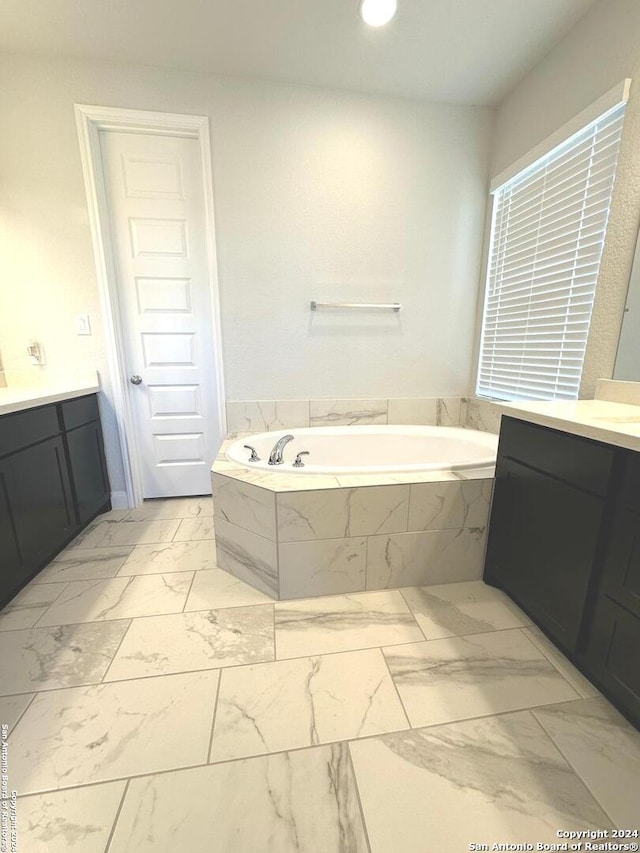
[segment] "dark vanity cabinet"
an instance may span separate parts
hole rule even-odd
[[[109,486],[97,400],[94,394],[66,402],[61,405],[61,411],[69,462],[71,481],[78,526],[82,527],[104,507],[109,498]]]
[[[8,460],[11,467],[11,476],[9,493],[10,503],[17,536],[17,541],[25,568],[35,568],[45,564],[47,560],[59,548],[61,536],[65,540],[71,537],[76,528],[69,478],[65,457],[64,444],[61,437],[54,437],[12,455]]]
[[[20,588],[23,571],[23,562],[12,512],[13,482],[10,464],[6,461],[0,461],[0,548],[1,600],[5,600],[5,588],[10,598],[9,590]]]
[[[622,462],[621,485],[616,497],[610,536],[608,538],[586,649],[586,661],[595,678],[615,701],[632,716],[640,721],[640,453],[627,452]]]
[[[0,416],[0,604],[4,604],[72,538],[97,513],[111,507],[96,395],[90,395],[79,399],[34,408],[13,414]]]
[[[605,512],[605,501],[613,466],[614,450],[609,446],[510,418],[503,418],[496,471],[496,479],[485,566],[485,580],[503,589],[533,617],[565,652],[576,652],[583,612],[594,570]]]
[[[484,575],[485,581],[507,592],[583,672],[603,689],[636,724],[640,725],[640,454],[574,435],[504,416],[502,421]]]

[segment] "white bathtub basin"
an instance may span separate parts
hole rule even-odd
[[[332,474],[456,470],[495,465],[498,436],[490,433],[454,427],[387,425],[362,426],[294,428],[288,431],[264,432],[235,442],[227,449],[227,459],[245,465],[249,469],[267,470],[272,473]],[[268,458],[277,440],[288,433],[295,438],[284,447],[284,463],[280,465],[268,465]],[[295,456],[302,451],[309,451],[309,456],[303,456],[304,467],[292,467]],[[255,448],[261,461],[249,462],[250,451],[243,448],[247,443]]]

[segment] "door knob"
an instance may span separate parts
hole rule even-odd
[[[142,382],[142,377],[138,375],[132,375],[130,378],[130,382],[135,385],[140,385]]]

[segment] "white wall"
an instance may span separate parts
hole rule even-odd
[[[149,68],[4,56],[0,58],[0,221],[3,237],[0,300],[0,347],[5,369],[25,366],[25,342],[33,336],[44,342],[49,366],[96,365],[109,392],[102,327],[73,111],[74,102],[209,115],[212,129],[214,186],[227,398],[236,399],[458,396],[469,392],[487,179],[492,110],[451,106]],[[378,316],[310,314],[309,300],[401,301],[403,312]],[[113,488],[122,488],[122,473],[113,419],[107,411],[105,423]],[[95,332],[91,338],[74,335],[73,315],[89,312]]]
[[[618,339],[640,218],[640,3],[636,0],[599,0],[558,45],[511,91],[498,110],[493,148],[491,174],[496,175],[622,79],[628,76],[635,79],[627,112],[617,178],[590,331],[580,396],[593,397],[596,379],[612,377]]]

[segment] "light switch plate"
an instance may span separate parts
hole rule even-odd
[[[75,322],[77,335],[91,335],[90,319],[88,313],[83,315],[77,315],[75,318]]]

